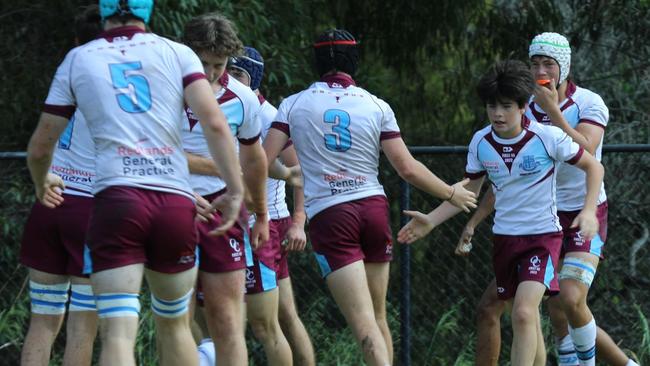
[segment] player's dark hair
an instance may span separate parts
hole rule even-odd
[[[74,21],[75,36],[79,44],[84,44],[96,38],[102,31],[102,23],[98,5],[93,4],[81,8]]]
[[[531,97],[535,87],[535,80],[532,73],[525,63],[517,60],[505,60],[498,62],[489,68],[487,72],[482,76],[478,84],[477,89],[478,95],[485,104],[506,100],[512,100],[516,102],[519,108],[523,108]]]
[[[185,25],[182,39],[185,44],[194,50],[195,53],[208,52],[216,55],[230,57],[240,55],[243,51],[243,43],[238,39],[236,26],[228,19],[219,13],[208,13],[193,18]]]
[[[359,60],[358,47],[358,43],[351,33],[345,30],[339,29],[330,29],[319,35],[314,44],[315,62],[317,71],[320,77],[331,71],[340,71],[350,75],[354,75],[357,69]]]

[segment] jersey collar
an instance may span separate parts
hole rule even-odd
[[[340,73],[336,73],[334,74],[324,75],[320,81],[327,83],[329,87],[334,88],[339,87],[346,88],[350,86],[356,86],[355,82],[350,76]]]
[[[142,33],[146,33],[146,31],[139,27],[135,26],[124,26],[120,27],[114,28],[105,31],[100,34],[98,38],[105,38],[109,42],[113,42],[114,39],[120,37],[125,37],[131,39],[135,34]]]

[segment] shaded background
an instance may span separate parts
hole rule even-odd
[[[262,91],[275,106],[285,96],[304,88],[314,80],[310,46],[316,34],[329,27],[348,28],[361,42],[361,62],[357,83],[388,102],[395,110],[405,141],[410,145],[466,145],[473,132],[486,124],[483,108],[473,89],[480,74],[496,60],[510,57],[526,60],[528,44],[534,35],[544,31],[563,32],[570,40],[573,51],[571,76],[577,84],[599,93],[610,109],[610,123],[605,134],[606,143],[650,144],[650,0],[582,1],[487,1],[467,0],[445,1],[302,1],[298,0],[200,1],[157,1],[150,29],[164,36],[178,38],[184,22],[194,15],[218,10],[237,23],[242,41],[259,49],[267,61]],[[604,155],[610,210],[610,233],[606,256],[589,299],[600,325],[645,363],[650,362],[650,330],[645,316],[650,315],[648,285],[648,209],[649,153],[613,153]],[[488,234],[490,225],[482,225],[474,254],[468,259],[456,258],[451,254],[466,218],[460,216],[414,246],[412,262],[413,365],[471,364],[474,347],[474,305],[491,276]],[[36,122],[56,67],[73,44],[72,20],[78,9],[89,1],[0,0],[0,116],[0,151],[23,151]],[[0,160],[0,365],[16,365],[28,318],[25,270],[15,264],[23,225],[34,197],[23,160]],[[319,365],[361,365],[359,354],[342,318],[327,295],[310,253],[292,256],[292,273],[302,317],[313,338]],[[461,178],[464,155],[427,155],[418,157],[448,182]],[[155,364],[155,344],[149,311],[144,311],[138,350],[139,364]],[[394,264],[389,299],[389,313],[398,355],[399,349],[399,255]],[[382,161],[381,177],[390,198],[394,231],[398,230],[398,179],[393,169]],[[439,202],[415,191],[410,206],[423,211],[435,207]],[[260,346],[250,341],[251,364],[264,364]],[[502,364],[509,358],[509,322],[505,319]],[[53,364],[61,361],[62,342],[58,342]]]

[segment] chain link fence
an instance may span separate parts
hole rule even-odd
[[[493,277],[491,265],[491,219],[477,227],[472,254],[466,258],[456,257],[452,252],[469,215],[461,214],[437,228],[427,237],[409,246],[398,246],[392,266],[388,295],[388,317],[395,345],[395,363],[401,365],[472,365],[475,339],[475,307],[484,289]],[[606,260],[602,262],[589,296],[589,304],[598,322],[626,352],[640,360],[641,364],[650,363],[650,331],[646,317],[650,312],[648,248],[650,217],[650,153],[650,145],[636,146],[607,146],[603,159],[606,170],[606,187],[609,199],[609,234],[605,252]],[[33,190],[22,155],[0,154],[0,225],[2,232],[0,251],[0,365],[18,365],[22,341],[28,325],[29,307],[25,269],[18,265],[18,253],[23,225],[33,202]],[[299,313],[312,338],[318,365],[363,365],[358,348],[343,318],[330,297],[309,249],[303,253],[292,253],[289,258],[291,275]],[[439,205],[439,201],[405,185],[383,159],[380,176],[390,199],[393,234],[400,228],[400,209],[408,207],[425,212]],[[465,162],[465,148],[416,148],[412,150],[416,157],[447,182],[459,180],[463,174]],[[149,307],[144,303],[136,357],[139,365],[156,365],[155,338]],[[262,346],[248,332],[250,365],[266,365]],[[508,364],[511,336],[509,319],[503,316],[501,364]],[[63,333],[55,345],[52,365],[60,364],[64,342]],[[543,319],[548,349],[552,349],[549,321],[546,314]]]

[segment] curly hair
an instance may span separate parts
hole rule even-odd
[[[185,44],[194,50],[197,54],[205,52],[217,55],[230,57],[240,55],[243,50],[243,45],[237,35],[237,31],[235,26],[229,19],[218,13],[208,13],[193,18],[185,25],[182,39]]]

